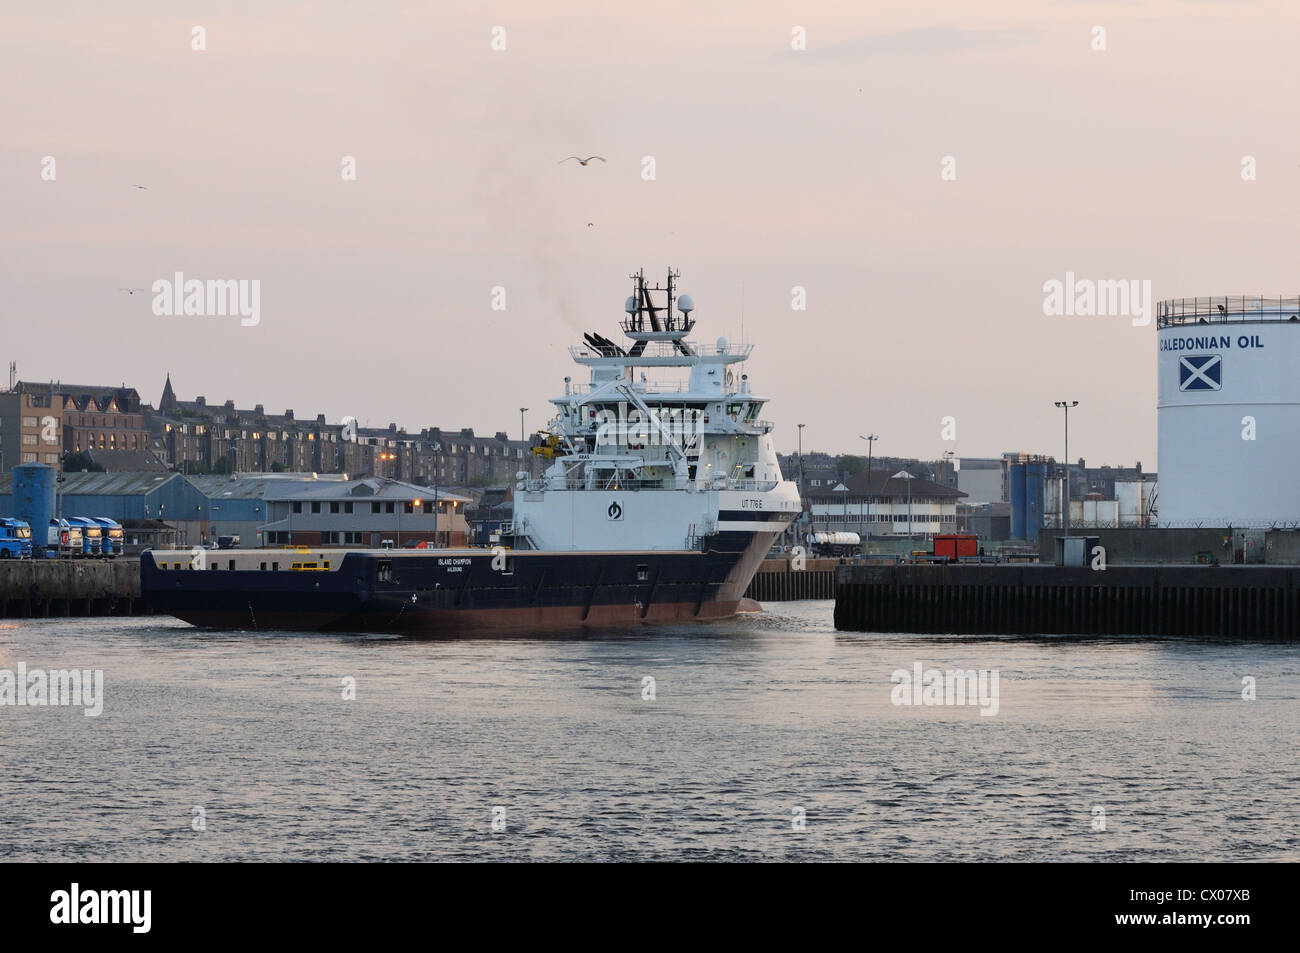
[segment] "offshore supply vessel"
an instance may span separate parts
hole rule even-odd
[[[569,353],[590,375],[585,385],[566,377],[563,395],[551,399],[556,415],[534,441],[533,451],[550,462],[540,479],[521,471],[514,486],[513,521],[503,528],[502,545],[491,549],[392,549],[226,550],[215,560],[200,550],[147,551],[141,556],[142,593],[155,609],[198,625],[242,628],[467,634],[483,626],[536,628],[723,618],[734,614],[761,560],[801,509],[797,486],[781,476],[769,422],[759,417],[767,399],[753,392],[742,366],[752,347],[718,338],[712,347],[691,341],[693,300],[675,292],[676,272],[669,271],[666,286],[648,286],[643,273],[633,274],[634,292],[625,302],[621,344],[593,331]]]

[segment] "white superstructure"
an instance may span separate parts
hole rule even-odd
[[[643,274],[634,275],[634,295],[627,299],[621,328],[628,342],[621,345],[596,333],[585,334],[586,344],[570,349],[575,362],[591,370],[585,385],[565,378],[564,395],[552,399],[556,412],[534,451],[553,461],[540,480],[519,475],[514,502],[514,538],[517,547],[559,551],[694,550],[719,545],[722,549],[763,553],[800,510],[796,484],[782,478],[768,422],[760,417],[766,398],[755,393],[740,366],[752,349],[720,338],[710,347],[689,341],[694,305],[688,295],[674,296],[675,273],[670,271],[666,288],[647,287]],[[665,293],[665,304],[654,305],[654,293]]]
[[[1300,521],[1300,486],[1297,482],[1300,460],[1300,298],[1245,297],[1181,299],[1160,302],[1158,310],[1158,373],[1159,489],[1157,517],[1159,526],[1252,526],[1293,525]]]

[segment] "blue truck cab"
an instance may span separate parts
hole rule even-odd
[[[104,517],[94,517],[93,520],[100,525],[102,531],[101,542],[101,551],[104,556],[113,558],[123,553],[124,533],[123,528],[120,523],[110,518]]]
[[[30,525],[24,521],[14,518],[0,518],[0,559],[19,558],[30,558],[32,554],[32,542]]]
[[[102,526],[92,519],[79,516],[66,517],[69,526],[78,527],[81,531],[82,548],[79,554],[86,557],[98,557],[101,553],[101,542],[103,534]]]

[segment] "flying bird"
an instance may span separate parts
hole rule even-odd
[[[561,164],[565,161],[569,161],[570,159],[578,161],[584,167],[588,165],[588,163],[594,159],[598,159],[602,162],[606,162],[607,160],[600,156],[590,156],[585,159],[577,156],[571,156],[561,160],[556,164]]]
[[[132,184],[132,187],[138,189],[143,190],[147,190],[147,186],[136,184]]]
[[[143,292],[147,289],[141,288],[133,288],[121,287],[117,290],[128,292],[127,293],[132,295],[137,292]]]

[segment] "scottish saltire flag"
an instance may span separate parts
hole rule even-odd
[[[1180,358],[1179,373],[1180,391],[1220,390],[1222,385],[1222,355],[1191,355]]]

